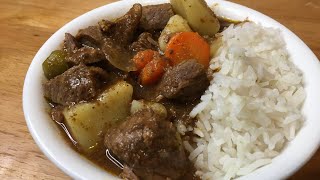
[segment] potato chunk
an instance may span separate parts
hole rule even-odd
[[[159,44],[160,50],[165,51],[167,44],[171,36],[172,36],[176,33],[181,32],[188,32],[192,31],[188,24],[188,23],[185,19],[178,15],[175,15],[171,17],[168,22],[164,29],[163,29],[159,38]]]
[[[187,20],[192,29],[202,35],[207,35],[212,36],[218,32],[220,28],[220,24],[213,11],[209,8],[204,0],[170,0],[170,1],[175,12],[176,13],[180,15]]]
[[[96,101],[86,103],[78,104],[69,108],[65,108],[63,112],[65,119],[65,123],[68,129],[72,136],[77,142],[83,152],[90,153],[99,142],[103,139],[103,135],[107,129],[115,124],[120,122],[124,120],[130,113],[130,105],[132,98],[133,89],[131,85],[123,81],[121,81],[106,90],[100,95]]]
[[[167,116],[167,112],[166,107],[159,103],[151,102],[143,100],[133,100],[131,104],[131,108],[130,110],[131,114],[133,114],[144,109],[150,109],[154,111],[156,113],[161,117],[166,118]]]
[[[216,54],[219,49],[222,45],[222,37],[220,37],[222,36],[218,37],[213,40],[209,43],[210,45],[210,57],[215,57]]]

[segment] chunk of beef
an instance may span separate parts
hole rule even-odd
[[[166,25],[168,21],[174,14],[170,3],[164,3],[166,4],[152,5],[144,6],[142,9],[142,15],[139,26],[144,30],[151,31],[158,30],[162,30]]]
[[[105,59],[105,56],[103,52],[98,48],[94,48],[87,46],[86,46],[79,49],[75,50],[67,56],[66,60],[69,64],[73,65],[77,65],[81,63],[86,64],[91,64]]]
[[[158,43],[153,39],[152,34],[148,33],[149,32],[145,32],[141,34],[140,34],[137,40],[138,41],[133,42],[130,46],[130,50],[134,52],[137,52],[142,51],[148,49],[157,50],[158,48]]]
[[[103,35],[99,27],[97,26],[90,26],[84,29],[79,30],[78,35],[77,33],[76,38],[80,44],[91,47],[96,48],[100,47],[101,44],[103,39]]]
[[[77,40],[75,37],[68,33],[65,34],[64,46],[64,50],[67,52],[67,56],[66,60],[69,64],[73,65],[77,65],[81,63],[85,64],[89,64],[101,61],[101,60],[105,59],[104,53],[97,47],[94,48],[93,46],[100,46],[100,44],[102,40],[102,35],[98,33],[92,33],[96,31],[98,31],[96,26],[92,26],[86,29],[80,30],[77,36]],[[84,46],[85,47],[81,47],[80,43],[78,42],[81,42]],[[90,45],[93,47],[87,46],[91,44],[96,44],[94,45]],[[90,32],[92,32],[91,35],[90,36]]]
[[[65,33],[64,45],[63,49],[69,54],[73,53],[73,51],[77,50],[80,46],[80,45],[75,38],[75,37],[68,33]]]
[[[108,20],[102,20],[98,22],[99,27],[101,31],[107,33],[109,30],[115,23]]]
[[[98,95],[101,91],[107,79],[107,75],[105,71],[100,68],[96,67],[88,67],[82,64],[80,64],[69,69],[62,74],[44,83],[44,96],[49,99],[53,102],[63,105],[68,105],[73,103],[77,103],[81,101],[85,101],[90,100]]]
[[[206,75],[206,71],[204,66],[198,63],[194,60],[187,60],[170,69],[167,70],[159,84],[159,88],[160,94],[170,99],[175,99],[183,101],[192,100],[196,98],[201,96],[210,83]]]
[[[139,111],[129,117],[117,127],[114,127],[107,132],[105,136],[105,146],[127,165],[132,168],[134,173],[139,177],[143,179],[164,179],[168,178],[172,179],[176,179],[180,177],[185,173],[188,162],[178,134],[175,127],[171,122],[166,120],[163,116],[159,115],[150,109],[145,109],[140,111]]]
[[[121,45],[125,46],[130,45],[128,44],[132,42],[135,33],[140,21],[142,13],[142,8],[141,4],[134,4],[132,8],[123,16],[117,19],[114,23],[109,29],[107,34],[116,42]]]

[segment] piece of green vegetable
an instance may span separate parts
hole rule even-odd
[[[195,31],[202,35],[207,35],[212,36],[218,32],[220,28],[220,25],[218,20],[214,13],[208,6],[204,0],[170,0],[170,1],[175,12],[180,15],[187,20],[191,28]]]
[[[64,51],[60,50],[56,50],[52,52],[43,63],[42,66],[44,74],[48,79],[51,79],[58,75],[59,75],[66,71],[69,67],[65,59],[66,59],[66,54]]]

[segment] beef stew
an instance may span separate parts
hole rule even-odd
[[[188,153],[182,145],[182,139],[188,139],[192,135],[180,135],[175,125],[181,123],[188,127],[194,126],[195,120],[188,115],[208,86],[210,80],[207,76],[207,66],[203,64],[203,60],[197,59],[199,53],[191,49],[186,57],[190,57],[178,63],[159,49],[158,38],[172,16],[179,15],[170,4],[148,5],[135,4],[128,12],[114,21],[106,20],[101,20],[97,25],[82,29],[74,36],[66,32],[62,50],[57,50],[64,55],[56,56],[50,55],[43,65],[43,69],[48,81],[43,83],[44,96],[52,106],[50,113],[53,120],[59,124],[66,133],[67,140],[81,154],[108,171],[125,179],[197,179],[191,163],[188,159]],[[191,32],[191,38],[199,38],[209,48],[212,39],[217,37],[205,35],[201,36],[196,32]],[[183,32],[173,32],[166,39],[167,41]],[[175,53],[180,50],[173,46],[169,53]],[[123,110],[108,109],[116,104]],[[210,51],[199,51],[204,54],[209,57]],[[82,112],[87,112],[94,117],[90,117]],[[212,11],[212,19],[216,17]],[[52,59],[58,63],[47,61]],[[194,48],[193,45],[186,48]],[[209,63],[208,57],[205,62]],[[86,140],[80,138],[85,136]],[[95,123],[100,125],[91,125]]]

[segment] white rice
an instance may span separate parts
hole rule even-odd
[[[231,179],[248,174],[260,167],[271,163],[272,159],[280,153],[288,142],[293,139],[303,123],[303,117],[301,113],[301,107],[305,98],[305,93],[302,83],[302,74],[291,61],[280,31],[272,28],[265,28],[250,22],[235,26],[231,26],[221,33],[223,45],[218,51],[215,57],[210,61],[210,67],[212,71],[217,67],[221,68],[219,72],[212,74],[213,79],[198,105],[192,111],[190,115],[198,119],[195,129],[181,128],[181,134],[190,129],[199,137],[193,139],[197,147],[193,147],[187,142],[183,143],[190,154],[189,158],[195,165],[198,175],[203,179]]]

